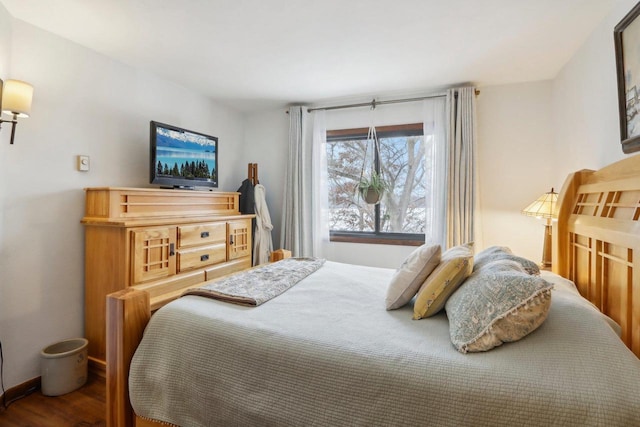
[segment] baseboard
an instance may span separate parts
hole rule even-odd
[[[23,383],[6,390],[5,394],[0,396],[2,400],[4,395],[4,401],[8,404],[14,400],[18,399],[24,396],[29,393],[34,391],[40,388],[41,384],[41,377],[37,377]],[[0,411],[3,411],[5,408],[0,404]]]
[[[88,361],[88,369],[90,373],[102,378],[106,378],[106,362],[102,361],[89,356]]]

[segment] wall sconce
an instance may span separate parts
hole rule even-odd
[[[14,144],[15,129],[18,118],[28,118],[30,114],[33,91],[33,87],[29,84],[23,81],[17,80],[8,80],[4,83],[0,80],[0,112],[6,114],[13,116],[11,120],[2,120],[0,117],[0,127],[3,122],[12,123],[12,129],[11,133],[10,144]]]
[[[552,246],[551,242],[552,236],[552,219],[557,218],[556,206],[558,198],[558,195],[552,187],[551,191],[544,194],[521,211],[522,214],[546,219],[543,251],[542,266],[545,268],[550,268],[552,264],[551,250]]]

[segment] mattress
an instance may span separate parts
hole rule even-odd
[[[395,311],[385,311],[385,293],[394,270],[329,262],[281,295],[257,307],[246,307],[195,296],[185,296],[167,305],[154,314],[133,359],[129,379],[131,403],[137,415],[183,426],[396,426],[419,425],[448,426],[470,425],[505,426],[628,426],[640,424],[640,362],[621,342],[609,320],[578,294],[570,282],[546,271],[544,277],[555,284],[550,311],[542,326],[522,340],[482,353],[459,354],[450,342],[448,320],[444,311],[428,319],[412,320],[412,303]]]

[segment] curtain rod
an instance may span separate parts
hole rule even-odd
[[[434,95],[415,98],[395,99],[393,100],[377,101],[373,99],[369,102],[350,104],[339,105],[326,107],[310,108],[306,111],[310,112],[322,110],[329,110],[342,109],[362,107],[369,106],[374,110],[378,105],[389,104],[420,101],[427,99],[443,97],[447,95],[441,94],[443,95]]]
[[[441,94],[439,95],[434,95],[412,98],[396,99],[380,101],[376,101],[375,98],[368,102],[330,106],[326,107],[308,108],[306,112],[310,112],[324,110],[331,110],[364,107],[368,106],[374,109],[379,105],[388,104],[402,103],[407,102],[415,102],[428,99],[444,97],[447,95]],[[480,91],[476,89],[475,94],[476,96],[480,94]],[[286,112],[288,113],[288,109]]]

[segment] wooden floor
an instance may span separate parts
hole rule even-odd
[[[106,389],[104,378],[90,375],[85,385],[76,391],[61,396],[53,397],[44,396],[39,390],[26,397],[16,401],[5,410],[0,409],[0,427],[75,427],[106,426],[105,415],[106,411],[105,402]]]

